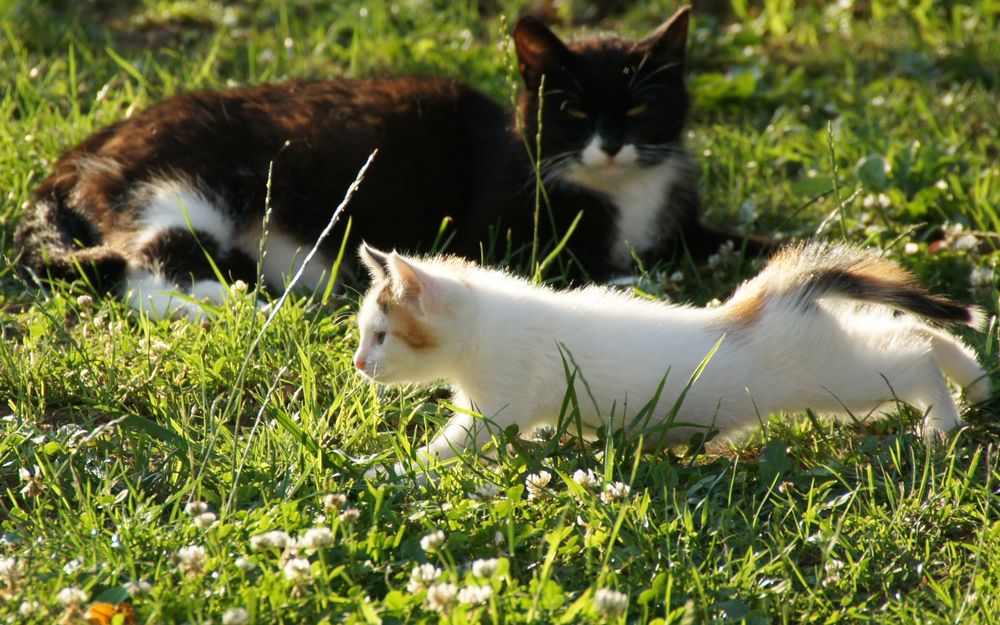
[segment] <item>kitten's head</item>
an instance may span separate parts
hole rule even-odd
[[[678,150],[690,99],[683,81],[683,74],[690,7],[683,7],[646,38],[637,42],[615,37],[588,38],[565,44],[540,21],[530,16],[520,19],[514,34],[519,66],[526,88],[520,99],[520,108],[526,137],[533,143],[538,131],[539,90],[544,79],[541,103],[543,172],[549,179],[614,179],[660,163]]]
[[[354,355],[354,366],[371,379],[385,383],[424,383],[454,376],[450,368],[455,359],[448,349],[457,343],[454,313],[460,286],[419,261],[401,256],[395,252],[385,253],[363,244],[358,251],[361,259],[371,275],[371,286],[363,300],[357,317],[360,334],[359,346]]]

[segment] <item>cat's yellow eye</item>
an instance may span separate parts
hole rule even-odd
[[[587,113],[579,109],[570,106],[567,102],[563,102],[560,107],[562,111],[571,117],[577,119],[587,119],[588,117]]]
[[[647,106],[645,103],[641,103],[630,108],[626,113],[627,116],[632,117],[637,116],[645,112]]]

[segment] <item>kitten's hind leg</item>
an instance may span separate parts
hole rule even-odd
[[[927,353],[916,362],[903,364],[904,370],[894,378],[894,388],[899,399],[919,410],[923,415],[920,432],[925,440],[930,441],[940,440],[949,432],[962,423],[957,406],[947,386],[943,372],[931,353]]]
[[[991,384],[986,372],[978,362],[972,350],[958,339],[943,331],[926,327],[923,331],[930,341],[934,357],[946,375],[962,388],[965,396],[971,403],[979,403],[989,398],[991,393]]]

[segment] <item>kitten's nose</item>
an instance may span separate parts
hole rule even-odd
[[[355,367],[359,370],[364,371],[366,363],[364,358],[357,353],[354,358],[354,363]]]

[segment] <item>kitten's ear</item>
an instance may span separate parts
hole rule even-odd
[[[683,6],[671,17],[646,38],[637,44],[636,49],[649,55],[649,60],[657,66],[663,66],[671,64],[678,64],[683,65],[685,58],[685,51],[689,27],[691,6]]]
[[[358,253],[362,262],[367,269],[373,282],[378,281],[384,281],[388,276],[387,272],[389,264],[389,255],[369,246],[364,242],[359,246]]]
[[[514,39],[520,72],[529,91],[537,91],[543,74],[553,74],[566,65],[567,60],[573,56],[566,46],[545,24],[535,17],[529,15],[521,18],[514,31]]]
[[[419,313],[426,313],[431,307],[435,298],[436,286],[434,278],[413,262],[406,259],[393,251],[388,258],[388,267],[391,277],[395,299],[406,306]]]

